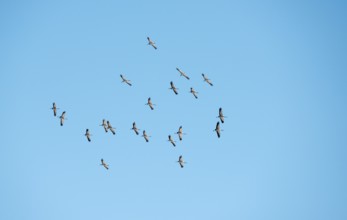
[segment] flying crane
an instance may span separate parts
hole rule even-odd
[[[170,85],[171,87],[168,89],[172,89],[175,94],[177,95],[178,94],[177,90],[179,89],[177,88],[176,88],[172,81],[171,80]]]
[[[216,125],[216,127],[214,131],[217,133],[218,138],[220,138],[220,134],[221,130],[220,129],[220,125],[219,120]]]
[[[113,134],[114,135],[115,135],[115,131],[113,127],[111,125],[109,121],[107,121],[107,129],[109,129]]]
[[[60,109],[56,107],[56,103],[54,101],[53,103],[53,107],[51,108],[53,111],[55,117],[57,113],[57,109]]]
[[[176,146],[175,141],[172,139],[171,135],[168,135],[168,141],[175,147]]]
[[[179,140],[182,141],[182,136],[186,134],[187,133],[183,133],[182,125],[181,127],[180,125],[178,132],[175,133],[178,134]]]
[[[133,125],[131,129],[135,131],[133,132],[135,132],[137,136],[139,133],[138,131],[141,130],[136,127],[136,123],[134,122],[133,121]]]
[[[105,119],[103,119],[102,122],[103,123],[99,126],[103,126],[104,129],[107,134],[108,130],[108,127]]]
[[[149,136],[147,135],[145,130],[143,130],[143,133],[142,138],[143,136],[147,143],[148,141],[149,143]]]
[[[154,107],[152,107],[156,104],[153,104],[150,97],[149,96],[147,103],[145,104],[149,106],[151,110],[154,110]]]
[[[216,117],[220,118],[221,122],[224,123],[224,118],[228,118],[227,117],[223,115],[223,113],[222,108],[219,108],[219,115]]]
[[[63,126],[65,120],[65,116],[66,112],[64,110],[62,114],[59,118],[60,118],[60,125]]]
[[[183,167],[184,169],[184,164],[186,163],[183,159],[182,155],[180,155],[178,161],[177,161],[182,169]]]
[[[190,91],[190,93],[192,93],[196,99],[198,98],[197,93],[199,92],[196,92],[191,86]]]
[[[105,163],[103,159],[101,159],[101,164],[100,165],[104,166],[104,168],[108,170],[109,169],[109,165]]]
[[[151,45],[154,49],[158,49],[157,48],[154,41],[153,41],[148,37],[147,36],[148,44],[149,45]]]
[[[175,69],[180,73],[180,75],[185,77],[185,78],[189,80],[190,78],[182,71],[178,68]]]
[[[204,79],[204,81],[210,85],[210,86],[214,86],[213,85],[210,79],[206,78],[208,77],[206,76],[202,73],[202,75]]]
[[[90,137],[91,135],[88,128],[87,130],[86,128],[86,132],[85,135],[88,141],[90,142],[91,141]]]

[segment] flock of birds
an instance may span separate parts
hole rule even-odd
[[[109,131],[114,135],[116,134],[115,130],[111,124],[108,120],[103,119],[101,125],[104,129],[106,133]],[[214,130],[216,133],[218,138],[220,138],[221,134],[220,122],[218,121]],[[60,125],[63,126],[66,119],[65,114],[66,116],[66,111],[63,111],[59,117],[60,121]],[[182,141],[184,133],[181,125],[176,133],[180,141]],[[222,123],[224,123],[224,119],[227,117],[223,115],[223,109],[219,107],[219,112],[217,118],[219,118]],[[182,155],[180,155],[177,161],[182,169],[184,166],[185,162]],[[122,81],[122,83],[126,83],[127,85],[132,86],[131,81],[127,79],[121,74],[120,76]],[[149,97],[147,101],[146,105],[148,105],[151,110],[155,110],[154,109],[155,104],[153,104],[150,97]],[[175,86],[171,80],[170,85],[170,89],[178,96],[178,90]],[[187,74],[178,68],[175,69],[180,73],[180,76],[182,76],[188,80],[190,79]],[[202,73],[203,80],[211,86],[214,86],[209,78]],[[148,44],[156,50],[157,48],[154,41],[153,41],[147,36]],[[91,134],[89,130],[90,129],[86,129],[85,135],[88,142],[91,142]],[[131,129],[136,133],[134,134],[139,135],[139,130],[134,121]],[[52,109],[55,118],[57,115],[57,110],[59,109],[54,101]],[[168,135],[168,140],[175,148],[176,146],[175,141],[171,135]],[[101,164],[105,169],[109,170],[109,165],[101,158]],[[144,129],[142,135],[146,142],[149,142],[149,137]],[[190,91],[197,100],[198,98],[197,93],[191,86]]]

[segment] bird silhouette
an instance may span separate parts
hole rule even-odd
[[[207,76],[204,76],[206,75],[202,73],[202,75],[204,79],[204,81],[210,85],[210,86],[214,86],[213,85],[210,79],[207,78]]]
[[[189,80],[190,78],[182,71],[178,68],[175,69],[180,73],[181,77],[182,76]]]
[[[100,165],[104,166],[104,168],[108,170],[109,169],[109,165],[105,163],[103,159],[101,159],[101,164]]]
[[[147,36],[148,44],[149,45],[151,45],[156,51],[157,48],[154,41],[153,41],[148,37]]]

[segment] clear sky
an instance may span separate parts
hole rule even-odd
[[[0,1],[0,91],[1,95],[0,194],[0,219],[17,220],[121,219],[164,220],[190,219],[207,220],[268,220],[347,219],[347,159],[347,101],[347,54],[346,1],[252,1],[189,1],[183,0],[169,1]],[[220,140],[214,132],[219,107],[223,108],[226,117]],[[62,128],[50,109],[53,102],[57,102],[59,116],[65,110],[67,119]],[[134,121],[151,136],[149,143],[129,129]],[[106,134],[100,124],[104,117],[116,128],[117,135]],[[185,134],[181,143],[174,134],[182,124]],[[121,82],[120,73],[132,80],[132,88]],[[181,154],[188,163],[182,170],[176,160]],[[177,66],[191,76],[189,81],[178,75]],[[157,43],[158,51],[147,45],[147,35]],[[214,83],[213,87],[203,82],[201,73],[205,73]],[[153,112],[145,104],[149,96],[156,105]],[[170,133],[178,143],[175,149],[166,139]],[[171,80],[179,88],[177,97],[169,88]],[[90,129],[92,141],[88,142],[84,135],[86,127]],[[196,100],[189,92],[190,86],[200,93]],[[101,157],[110,165],[108,172],[100,164]]]

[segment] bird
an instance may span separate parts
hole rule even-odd
[[[208,77],[203,74],[205,73],[202,73],[202,75],[204,79],[204,81],[210,85],[210,86],[214,86],[213,85],[210,79],[206,78]]]
[[[168,135],[168,142],[169,140],[171,144],[175,147],[176,145],[175,146],[175,142],[172,138],[171,135]]]
[[[220,120],[223,124],[224,122],[224,118],[225,118],[227,117],[223,115],[222,108],[219,108],[219,116],[216,117],[220,118]]]
[[[134,121],[133,123],[133,127],[130,129],[134,130],[134,131],[136,134],[137,135],[140,133],[137,131],[141,130],[136,127],[136,123]]]
[[[59,118],[60,118],[60,125],[63,126],[65,118],[65,116],[66,112],[64,110],[62,114]]]
[[[184,164],[186,163],[183,159],[182,155],[180,155],[178,161],[177,161],[182,169],[183,167],[184,169]]]
[[[109,129],[113,134],[114,135],[115,135],[115,131],[113,127],[111,125],[109,121],[107,121],[107,129]]]
[[[198,97],[197,96],[198,91],[197,93],[191,86],[190,90],[190,94],[191,92],[197,100]]]
[[[182,138],[183,134],[186,134],[184,133],[183,132],[182,126],[180,126],[178,132],[175,133],[178,134],[180,142],[181,140],[182,142]]]
[[[109,169],[109,165],[105,163],[103,159],[101,159],[101,164],[100,165],[104,166],[104,168],[108,170]]]
[[[214,131],[216,131],[218,138],[220,138],[220,134],[221,130],[220,129],[220,125],[219,120],[216,125],[216,127]]]
[[[187,79],[189,80],[190,78],[182,71],[178,68],[176,68],[177,72],[178,70],[181,75],[182,76],[183,76]]]
[[[149,136],[147,135],[145,130],[143,130],[143,133],[142,138],[143,136],[147,143],[148,141],[149,143]]]
[[[91,135],[88,128],[87,130],[86,128],[86,131],[85,136],[86,136],[88,141],[90,142],[91,141],[90,137]]]
[[[106,120],[104,119],[103,118],[102,123],[100,126],[103,126],[106,133],[108,132],[108,127],[106,123]]]
[[[170,83],[171,88],[168,89],[172,89],[175,94],[177,95],[178,94],[177,90],[179,89],[175,87],[172,81]]]
[[[153,106],[156,105],[151,102],[151,98],[149,96],[148,101],[146,104],[147,105],[152,109],[150,110],[154,110]]]
[[[155,44],[155,42],[154,42],[148,37],[147,36],[148,44],[149,45],[151,45],[154,49],[158,49],[157,48]]]
[[[131,82],[130,84],[131,81],[126,79],[122,74],[120,74],[121,80],[122,78],[122,83],[125,83],[129,85],[130,86],[132,86]]]
[[[53,111],[55,117],[57,113],[57,109],[60,109],[56,107],[56,103],[54,101],[53,103],[53,107],[51,108]]]

